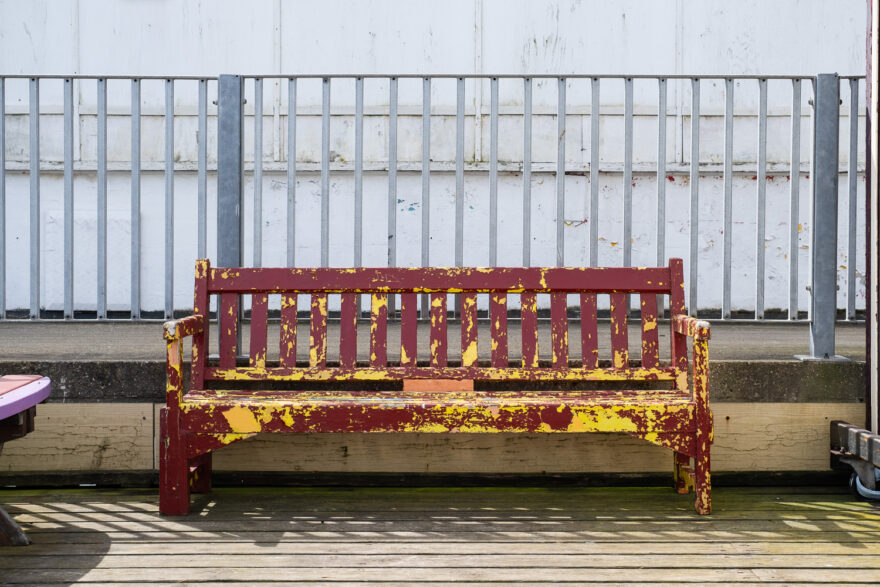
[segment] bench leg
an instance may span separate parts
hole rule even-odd
[[[179,412],[170,413],[167,407],[160,410],[160,452],[159,475],[160,494],[159,499],[159,510],[161,514],[170,515],[185,515],[189,513],[189,465],[186,455],[186,447],[177,417]]]
[[[691,466],[691,458],[685,454],[676,451],[674,454],[674,487],[677,493],[682,494],[687,494],[695,485],[693,475],[693,469]]]
[[[709,444],[707,443],[701,447],[701,442],[698,438],[697,444],[698,446],[695,461],[695,491],[696,495],[695,508],[697,513],[702,514],[707,514],[711,513],[711,485],[710,462]]]
[[[211,489],[212,457],[212,452],[207,452],[189,461],[190,479],[190,491],[193,493],[209,493]]]

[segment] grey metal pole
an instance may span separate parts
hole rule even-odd
[[[218,199],[217,260],[218,266],[225,267],[242,266],[242,234],[243,160],[243,77],[236,75],[220,75],[218,87]]]
[[[835,329],[837,286],[837,262],[838,183],[839,131],[839,77],[835,74],[821,74],[817,77],[814,105],[813,151],[814,155],[811,189],[813,231],[812,240],[810,355],[797,357],[806,360],[848,360],[835,354]]]

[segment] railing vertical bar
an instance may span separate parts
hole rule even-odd
[[[698,289],[699,197],[699,136],[700,114],[700,78],[692,78],[691,137],[690,186],[690,257],[689,261],[690,275],[689,298],[688,302],[690,314],[696,316],[698,303],[697,297]]]
[[[203,259],[207,257],[207,84],[207,80],[203,79],[198,81],[198,164],[197,176],[198,190],[197,215],[198,221],[197,235],[198,241],[198,258]]]
[[[174,79],[167,79],[165,85],[165,318],[170,319],[173,315],[174,231]]]
[[[97,320],[105,320],[107,316],[107,211],[108,206],[107,197],[107,82],[105,78],[98,78],[97,83],[97,273]]]
[[[321,266],[329,267],[329,199],[330,129],[331,79],[325,76],[322,80],[322,145],[321,168]]]
[[[463,236],[464,214],[464,123],[465,88],[464,78],[460,77],[457,80],[456,92],[457,96],[456,105],[456,139],[455,162],[455,178],[456,182],[455,199],[455,225],[454,248],[454,261],[456,266],[463,266]],[[462,307],[462,297],[459,293],[454,296],[453,309],[454,316],[458,317],[461,313]],[[422,317],[425,318],[429,315],[428,296],[422,296]],[[462,314],[462,320],[466,318]]]
[[[499,86],[498,77],[493,77],[490,83],[490,151],[489,184],[490,209],[489,216],[489,266],[497,266],[498,232],[498,209],[497,186],[498,158],[498,128]]]
[[[849,207],[848,230],[847,277],[847,320],[856,320],[855,300],[856,292],[856,261],[857,191],[858,125],[859,99],[859,79],[850,79],[850,107],[849,111],[850,133],[848,160],[848,203]]]
[[[40,319],[40,166],[39,121],[39,78],[30,78],[29,87],[29,160],[30,200],[29,243],[30,247],[30,319]]]
[[[599,196],[599,168],[600,108],[600,78],[593,77],[591,81],[591,102],[590,111],[591,131],[590,194],[590,211],[588,220],[590,225],[590,266],[598,266],[598,224],[599,216],[598,212]]]
[[[734,79],[728,78],[725,82],[724,154],[723,171],[723,196],[724,200],[723,217],[723,257],[722,280],[722,319],[729,319],[731,314],[731,298],[732,286],[731,282],[732,248],[732,171],[733,149]]]
[[[397,267],[397,165],[398,147],[397,143],[398,123],[398,81],[397,77],[391,77],[389,84],[389,104],[388,185],[387,220],[388,229],[387,260],[388,267]],[[388,311],[393,317],[395,310],[395,294],[387,297]]]
[[[253,176],[254,184],[253,217],[253,267],[262,267],[262,182],[263,170],[262,166],[263,150],[263,79],[257,77],[254,81],[254,172]]]
[[[667,126],[666,122],[667,108],[667,80],[663,78],[658,78],[658,140],[657,165],[657,266],[663,266],[667,264],[665,246],[666,242],[665,231],[666,225],[666,144]],[[663,305],[659,307],[662,314]]]
[[[5,79],[0,76],[0,320],[6,318],[6,248],[5,244],[6,236],[6,195],[5,191],[6,183],[6,173],[5,169],[6,165],[5,152]]]
[[[421,176],[422,198],[421,205],[421,266],[426,267],[430,266],[430,148],[431,126],[431,78],[424,77],[422,91],[423,95],[422,104],[422,149]],[[423,319],[428,316],[428,296],[424,294],[421,298],[421,310]]]
[[[567,79],[561,76],[558,80],[558,87],[557,96],[558,100],[557,111],[557,153],[556,176],[556,266],[564,266],[565,235],[564,231],[565,209],[565,156],[566,108],[566,91]]]
[[[64,83],[64,222],[64,310],[63,315],[66,320],[73,319],[74,269],[73,265],[74,251],[74,198],[73,165],[73,84],[72,78],[65,78]]]
[[[354,189],[354,262],[355,267],[361,267],[363,262],[363,125],[364,93],[364,81],[362,77],[357,77],[355,87],[355,156]]]
[[[524,134],[523,169],[523,266],[528,268],[531,264],[530,254],[531,250],[531,182],[532,150],[532,79],[527,77],[524,80],[524,110],[523,114]]]
[[[295,266],[295,227],[296,205],[296,144],[296,130],[297,118],[296,114],[297,100],[297,78],[288,78],[288,117],[287,140],[287,187],[286,250],[287,264],[290,268]]]
[[[767,80],[762,78],[758,80],[759,86],[759,116],[757,170],[757,196],[756,229],[756,302],[755,317],[759,320],[764,318],[765,276],[765,255],[766,217],[766,173],[767,119]]]
[[[789,298],[788,319],[793,320],[798,319],[798,257],[799,249],[798,245],[799,229],[799,190],[801,155],[800,151],[801,115],[801,79],[793,79],[792,84],[792,107],[791,111],[790,186],[789,259]]]
[[[131,318],[136,320],[140,318],[140,248],[141,218],[140,214],[141,168],[141,85],[139,79],[132,79],[131,86],[131,169],[130,222],[131,226],[130,261],[131,271],[130,276],[131,288],[130,292],[131,304]]]
[[[454,254],[455,266],[463,266],[463,253],[464,245],[463,241],[464,215],[464,122],[465,96],[465,81],[463,77],[458,77],[457,82],[456,123],[455,178],[456,182],[455,207],[455,237]]]
[[[363,77],[357,77],[355,83],[355,159],[354,182],[354,263],[355,267],[361,267],[363,263],[363,137],[364,81]],[[361,310],[361,295],[356,295],[354,305],[354,318],[355,326],[353,336],[356,340],[356,323]],[[353,357],[357,354],[355,349]],[[352,358],[352,363],[356,360]]]
[[[633,146],[633,78],[626,78],[624,82],[625,97],[624,102],[624,142],[623,205],[623,266],[628,267],[632,266],[632,199],[633,187],[632,182]]]

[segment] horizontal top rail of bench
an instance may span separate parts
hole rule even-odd
[[[670,292],[670,270],[664,267],[627,268],[563,267],[559,268],[457,268],[210,268],[209,292],[238,293],[261,292],[269,293],[300,292],[344,293],[465,292],[532,292],[537,293],[589,291],[599,293]]]

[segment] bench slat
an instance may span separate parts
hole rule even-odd
[[[295,294],[284,294],[281,300],[280,352],[280,365],[283,367],[287,366],[291,367],[295,367],[296,363],[297,331],[297,300],[298,296]]]
[[[220,294],[220,354],[219,359],[221,367],[228,368],[235,367],[238,350],[239,295],[232,293]]]
[[[596,368],[598,365],[598,341],[597,308],[597,297],[595,293],[586,293],[580,295],[582,361],[585,368]]]
[[[567,293],[553,293],[551,296],[551,336],[552,358],[554,368],[567,368],[568,364],[568,331],[567,308]]]
[[[210,305],[207,281],[208,277],[209,263],[208,259],[198,259],[195,266],[194,303],[193,314],[205,316],[205,325],[202,331],[194,334],[192,341],[191,389],[200,389],[204,387],[204,371],[206,366],[209,346],[209,328],[208,320]]]
[[[659,344],[657,314],[657,294],[645,294],[641,296],[641,329],[642,339],[641,350],[641,362],[644,367],[652,368],[657,366],[659,362]]]
[[[388,298],[387,294],[380,293],[371,295],[370,358],[370,365],[374,368],[387,366],[387,324]]]
[[[400,364],[403,366],[416,366],[417,357],[418,299],[416,295],[410,293],[401,295],[401,318],[400,335],[401,339],[400,358]]]
[[[508,342],[507,319],[507,293],[494,293],[490,295],[490,326],[491,348],[491,366],[498,368],[503,368],[508,366]]]
[[[343,368],[353,368],[356,366],[357,354],[357,334],[358,294],[346,293],[341,295],[340,326],[340,363]]]
[[[477,342],[478,338],[477,319],[477,295],[474,293],[465,293],[460,296],[461,302],[461,341],[462,367],[469,367],[477,364],[478,358],[478,349]]]
[[[316,293],[311,295],[310,343],[310,365],[313,367],[326,367],[327,341],[327,302],[328,298],[327,294],[320,294]]]
[[[565,370],[546,368],[505,368],[479,367],[461,368],[456,366],[443,368],[382,366],[354,370],[331,367],[325,368],[269,368],[260,370],[244,367],[233,369],[210,367],[207,371],[207,379],[216,381],[231,380],[254,381],[374,381],[380,379],[398,380],[403,379],[503,380],[508,381],[622,381],[640,380],[655,381],[671,381],[678,377],[679,371],[671,367],[618,369],[610,368],[572,368]]]
[[[267,339],[268,303],[268,294],[254,294],[252,298],[250,340],[250,363],[251,367],[264,368],[266,365]]]
[[[627,298],[626,294],[620,293],[612,293],[610,296],[610,302],[612,357],[612,365],[616,368],[625,368],[629,366],[628,334],[627,317],[628,311]]]
[[[448,344],[447,321],[447,296],[443,293],[432,293],[430,297],[430,302],[431,306],[430,313],[430,340],[431,362],[431,367],[446,367],[448,362]]]
[[[681,259],[670,259],[670,283],[672,284],[669,303],[670,307],[670,318],[676,315],[686,313],[684,294],[684,280],[683,267]],[[687,346],[687,337],[676,332],[674,327],[675,321],[670,319],[672,365],[683,371],[687,371],[688,367]]]
[[[522,364],[524,368],[535,368],[539,365],[538,342],[537,315],[537,295],[533,293],[523,293],[521,296],[521,317],[522,339]]]
[[[465,291],[489,293],[502,291],[551,293],[557,291],[571,293],[594,291],[602,293],[621,292],[669,292],[669,271],[665,268],[564,267],[548,268],[437,268],[433,267],[399,268],[355,268],[341,270],[337,268],[215,268],[211,270],[210,292],[254,292],[281,293],[288,291],[338,293],[348,292],[371,293],[379,291],[389,293],[416,292],[420,293]]]

